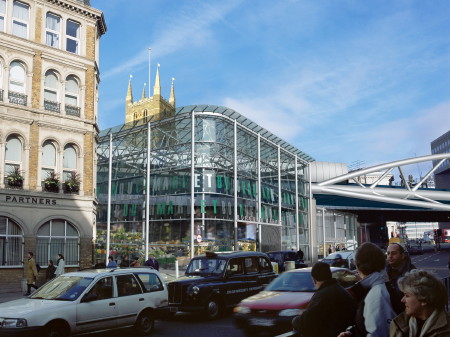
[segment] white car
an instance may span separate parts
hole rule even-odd
[[[134,326],[140,334],[148,334],[153,330],[155,318],[159,317],[168,311],[168,294],[167,287],[161,276],[156,270],[149,268],[127,268],[125,269],[104,269],[88,270],[64,274],[52,280],[45,284],[29,297],[0,304],[0,336],[21,336],[66,337],[78,334]]]

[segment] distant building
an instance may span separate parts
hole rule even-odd
[[[435,184],[436,188],[441,189],[450,189],[450,165],[449,160],[446,160],[434,173],[435,180]],[[446,153],[450,152],[450,130],[433,141],[431,143],[431,153],[434,154]],[[439,162],[436,161],[432,163],[435,165]]]
[[[450,164],[449,160],[445,160],[443,164],[434,172],[434,176],[435,188],[440,189],[450,189]],[[434,154],[446,153],[450,152],[450,131],[447,132],[431,142],[431,153]],[[439,222],[439,228],[450,228],[450,222]],[[439,161],[434,161],[432,165],[437,165]]]
[[[0,7],[0,209],[0,291],[8,291],[11,285],[18,287],[23,276],[23,262],[28,251],[34,252],[36,260],[44,269],[49,259],[55,259],[58,252],[64,255],[68,269],[91,266],[97,201],[95,194],[96,181],[97,107],[99,76],[99,39],[107,31],[102,12],[90,6],[89,1],[59,0],[2,0]]]

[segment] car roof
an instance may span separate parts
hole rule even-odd
[[[266,254],[277,253],[297,253],[296,251],[288,250],[282,250],[278,251],[271,251],[266,253]]]
[[[107,268],[101,269],[86,269],[72,272],[64,273],[63,276],[75,276],[92,278],[96,278],[101,277],[107,275],[114,275],[129,274],[130,272],[135,273],[140,271],[143,272],[159,273],[155,269],[147,267],[135,267],[133,268],[113,268],[105,269]]]
[[[205,255],[201,255],[193,258],[224,258],[226,259],[238,257],[259,256],[263,256],[267,257],[266,253],[251,251],[240,251],[220,252],[212,252],[206,251]]]
[[[335,256],[339,254],[343,259],[346,259],[352,256],[355,253],[352,251],[339,251],[330,254],[323,259],[333,259],[337,257]]]
[[[312,267],[308,267],[304,268],[294,269],[284,272],[285,273],[311,273]],[[331,272],[337,272],[342,270],[343,271],[350,271],[351,273],[355,273],[354,272],[347,268],[337,267],[330,267]]]

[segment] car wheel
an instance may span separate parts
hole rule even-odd
[[[152,331],[154,327],[154,319],[150,312],[147,311],[140,314],[136,322],[135,327],[139,334],[143,335],[147,335],[152,332]]]
[[[210,298],[206,303],[205,308],[205,312],[206,316],[209,320],[213,320],[219,318],[222,310],[221,305],[218,299],[216,298]]]
[[[52,323],[47,326],[46,326],[44,330],[43,337],[68,337],[69,335],[69,331],[67,327],[60,323]]]

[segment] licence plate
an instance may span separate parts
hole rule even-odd
[[[265,318],[253,318],[251,319],[250,320],[250,325],[263,326],[272,326],[274,325],[274,321],[273,319]]]

